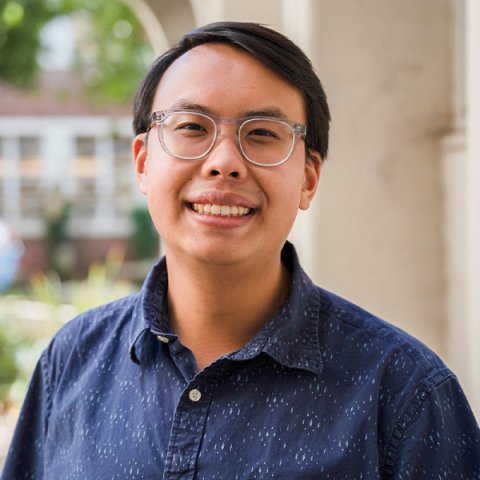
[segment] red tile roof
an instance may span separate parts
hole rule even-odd
[[[131,115],[131,103],[114,105],[104,104],[93,104],[88,98],[85,91],[85,87],[78,75],[73,72],[57,71],[50,71],[42,73],[37,87],[32,90],[23,90],[7,84],[0,83],[0,116],[27,116],[31,115],[52,116],[118,115]]]

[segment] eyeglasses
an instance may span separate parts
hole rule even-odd
[[[208,155],[214,147],[219,137],[221,123],[237,123],[236,134],[239,147],[245,159],[256,165],[270,167],[281,165],[289,159],[295,147],[298,137],[305,137],[307,126],[287,120],[265,117],[250,117],[238,120],[215,117],[200,112],[186,111],[160,111],[152,113],[152,126],[156,124],[159,141],[166,153],[177,158],[187,160],[198,160]]]

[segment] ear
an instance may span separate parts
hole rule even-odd
[[[145,133],[143,133],[138,135],[134,138],[132,146],[132,150],[134,165],[136,180],[140,191],[144,194],[146,193],[147,165],[147,147],[148,135]]]
[[[317,152],[309,149],[305,163],[305,170],[304,183],[302,189],[299,208],[306,211],[309,207],[314,197],[319,182],[323,161],[321,155]]]

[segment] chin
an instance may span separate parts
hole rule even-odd
[[[212,266],[224,267],[233,265],[237,264],[243,260],[244,256],[237,251],[225,249],[214,249],[210,250],[206,249],[202,251],[197,251],[192,255],[198,262],[202,262],[208,264]]]

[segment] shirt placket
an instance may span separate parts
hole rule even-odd
[[[209,407],[211,402],[211,387],[196,381],[191,381],[182,393],[174,415],[170,439],[166,456],[166,460],[163,480],[184,480],[193,479],[195,475],[195,469],[202,439],[204,435],[205,425]]]

